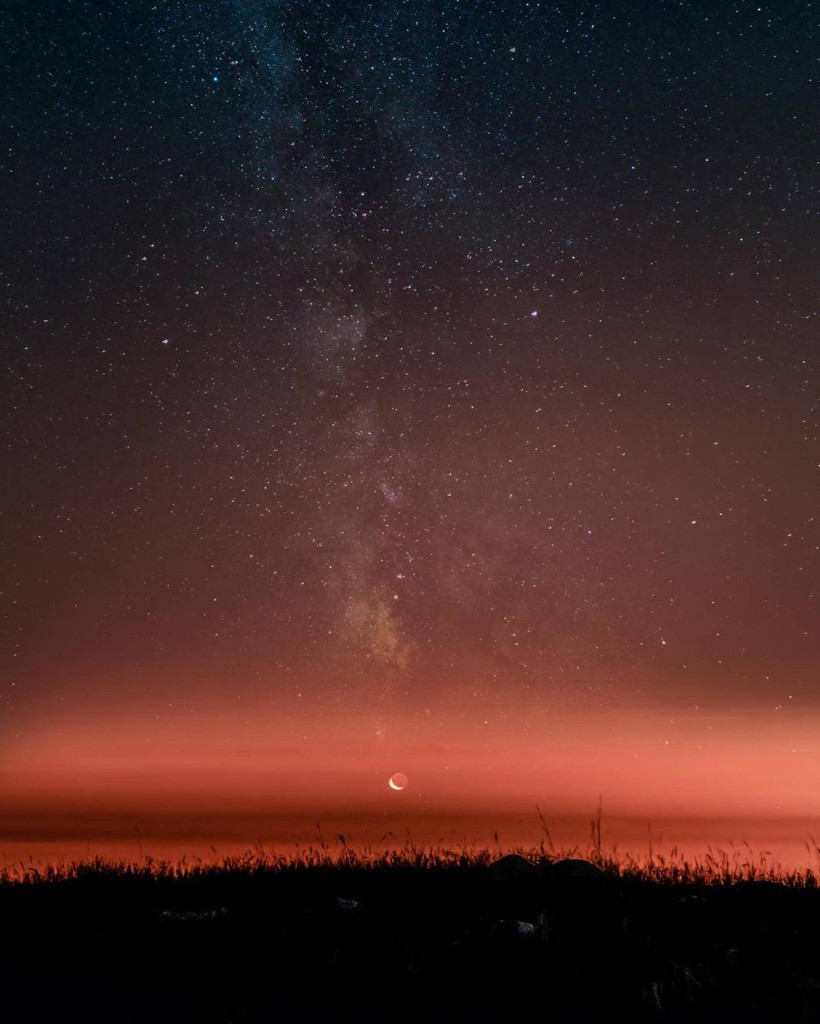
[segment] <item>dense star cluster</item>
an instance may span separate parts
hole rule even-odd
[[[777,707],[817,699],[817,23],[810,4],[656,0],[607,3],[429,0],[239,0],[100,3],[44,0],[5,11],[4,170],[3,510],[1,732],[20,737],[64,711],[136,705],[154,715],[250,705],[287,718],[297,707],[476,718],[491,724],[569,708]]]

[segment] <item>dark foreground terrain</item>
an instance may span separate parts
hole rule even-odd
[[[274,861],[255,854],[214,867],[85,864],[37,874],[31,870],[0,882],[0,1018],[5,1022],[252,1022],[293,1020],[574,1021],[820,1022],[820,895],[815,876],[744,880],[713,862],[709,870],[637,869],[602,859],[603,872],[584,861],[451,855],[412,850],[377,858],[309,853],[294,861]]]

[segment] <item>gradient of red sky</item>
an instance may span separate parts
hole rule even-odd
[[[160,809],[349,815],[384,812],[477,814],[491,820],[493,813],[531,810],[537,802],[554,813],[584,813],[602,793],[609,813],[653,815],[810,815],[820,813],[820,760],[817,756],[818,715],[791,706],[776,713],[658,715],[645,712],[549,716],[487,728],[480,720],[461,716],[450,721],[367,714],[336,720],[326,714],[291,718],[289,725],[257,711],[238,723],[217,712],[195,718],[170,715],[159,721],[137,710],[120,719],[87,716],[58,720],[7,745],[0,759],[1,807],[52,809],[63,805],[87,810]],[[400,795],[387,787],[391,772],[406,771],[411,782]]]

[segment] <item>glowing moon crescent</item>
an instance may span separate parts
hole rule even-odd
[[[388,781],[388,784],[390,788],[396,791],[401,791],[407,786],[409,779],[403,772],[397,772],[392,775]]]

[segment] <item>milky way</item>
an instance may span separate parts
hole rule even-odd
[[[490,731],[633,710],[777,716],[784,708],[818,709],[816,20],[807,4],[414,2],[330,3],[242,0],[103,5],[74,1],[21,5],[5,15],[7,101],[2,115],[5,321],[3,625],[0,733],[21,750],[50,722],[140,713],[135,731],[150,740],[148,722],[195,721],[216,709],[229,739],[249,720],[298,724],[316,712],[388,737],[398,714],[416,727],[473,721]]]

